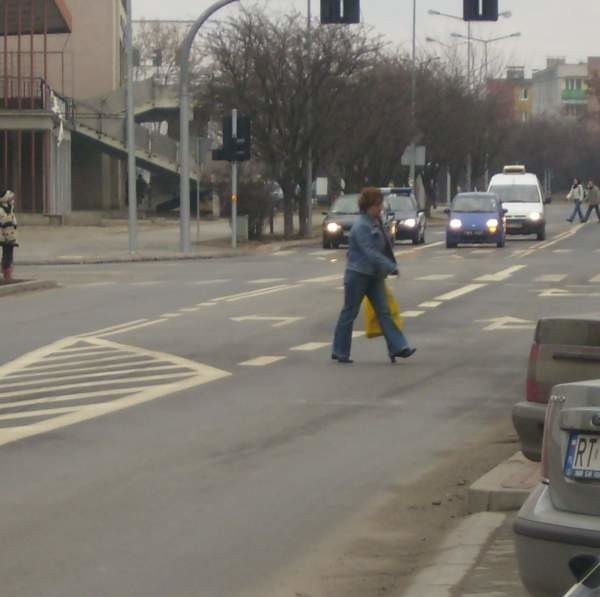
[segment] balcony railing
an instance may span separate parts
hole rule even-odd
[[[51,108],[50,102],[51,94],[51,89],[43,79],[38,77],[24,79],[10,76],[6,77],[0,76],[0,109],[17,110],[46,110]]]
[[[561,96],[563,101],[567,101],[586,102],[587,100],[587,90],[583,89],[563,89]]]

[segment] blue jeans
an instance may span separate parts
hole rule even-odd
[[[599,223],[600,221],[600,206],[598,205],[589,205],[585,216],[584,221],[588,221],[593,211],[595,210]]]
[[[392,319],[385,291],[385,282],[383,278],[363,274],[350,270],[346,270],[344,281],[345,295],[344,306],[340,314],[335,331],[333,346],[333,354],[339,358],[346,358],[350,356],[353,326],[355,320],[358,315],[364,296],[368,297],[374,308],[387,343],[389,355],[393,355],[408,347],[408,343],[404,335],[397,327]]]
[[[571,221],[573,221],[576,215],[578,215],[581,222],[582,221],[583,223],[584,219],[585,219],[581,209],[581,202],[579,201],[575,201],[574,203],[574,207],[573,212],[569,218],[567,218]]]

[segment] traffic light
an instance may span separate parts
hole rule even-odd
[[[251,160],[251,122],[249,117],[237,115],[237,133],[235,139],[233,136],[232,116],[228,116],[223,119],[223,147],[213,151],[212,156],[214,161],[222,161],[239,162]]]
[[[499,17],[498,0],[463,0],[464,16],[464,21],[497,21]]]
[[[360,23],[360,0],[321,0],[321,24],[356,24]]]

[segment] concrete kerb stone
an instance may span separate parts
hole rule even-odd
[[[494,533],[505,521],[507,515],[500,513],[482,512],[467,517],[450,533],[446,537],[433,559],[433,563],[420,571],[408,589],[403,592],[402,597],[450,597],[453,588],[461,582],[476,563],[482,550]]]
[[[60,285],[54,281],[44,280],[26,280],[24,281],[18,281],[8,284],[0,285],[0,297],[35,291],[52,289],[60,287]]]
[[[539,463],[532,462],[525,458],[523,453],[519,452],[500,464],[476,481],[469,489],[467,501],[468,513],[485,512],[505,512],[519,510],[530,493],[537,485],[541,479]]]

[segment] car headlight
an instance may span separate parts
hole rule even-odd
[[[533,212],[528,215],[529,219],[535,222],[540,220],[542,216],[541,215],[539,212]]]
[[[486,222],[486,224],[487,228],[492,229],[497,229],[498,225],[498,220],[494,218],[490,219]]]
[[[335,233],[339,231],[341,227],[340,225],[334,222],[331,222],[326,225],[326,230],[331,233]]]
[[[449,227],[453,230],[459,230],[461,227],[462,229],[462,221],[459,219],[452,219],[449,224]]]
[[[416,219],[412,218],[410,218],[405,220],[404,220],[400,223],[404,226],[410,228],[414,228],[416,225]]]

